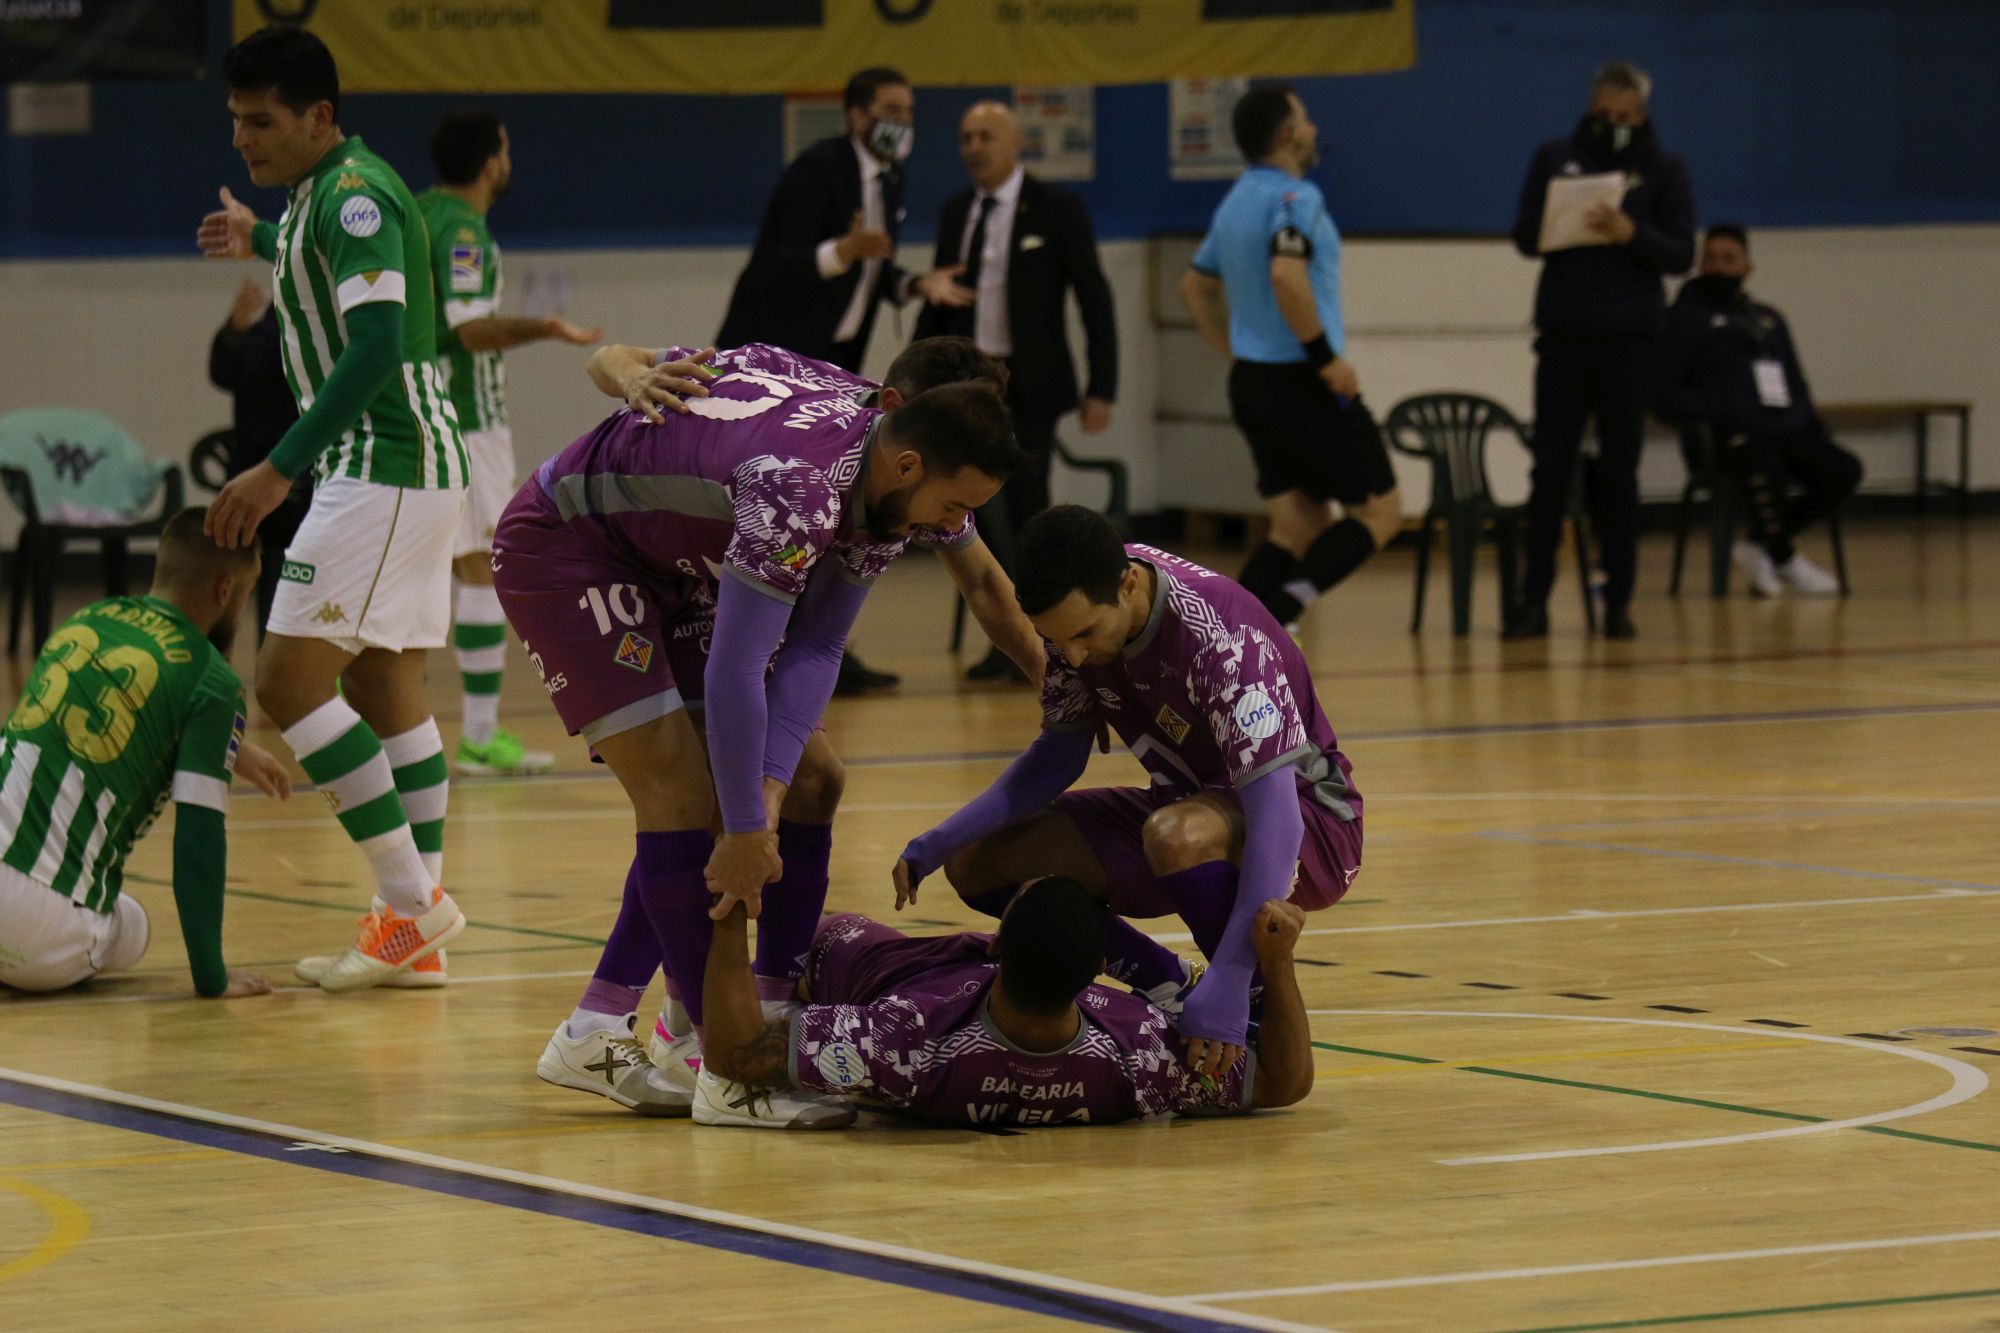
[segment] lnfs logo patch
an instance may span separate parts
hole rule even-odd
[[[379,231],[383,220],[380,207],[373,199],[365,195],[355,195],[346,199],[341,205],[338,216],[341,227],[349,234],[359,239],[371,237]]]
[[[641,673],[647,672],[655,646],[650,640],[633,632],[625,632],[618,645],[614,657],[618,663]]]

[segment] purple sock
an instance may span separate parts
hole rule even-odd
[[[1019,884],[1007,884],[980,894],[962,898],[965,905],[985,915],[999,919],[1019,891]]]
[[[777,830],[778,851],[784,866],[780,879],[765,888],[757,928],[754,970],[760,999],[783,1001],[794,997],[828,894],[831,827],[780,820]]]
[[[1238,867],[1224,859],[1200,864],[1158,879],[1157,884],[1171,899],[1204,956],[1212,959],[1225,931],[1235,901],[1238,882]]]
[[[670,832],[639,832],[634,868],[639,894],[652,927],[668,974],[673,978],[694,1023],[701,1023],[702,986],[714,926],[707,913],[713,899],[703,875],[715,842],[706,829]]]
[[[632,1012],[660,966],[661,956],[658,941],[637,889],[638,868],[636,858],[625,883],[621,908],[602,953],[591,984],[578,1007],[591,1012],[620,1013]],[[600,986],[631,990],[633,1003],[617,1009],[605,1008],[612,991],[599,991]],[[595,996],[601,1003],[592,1003]]]
[[[1114,914],[1107,917],[1105,938],[1107,975],[1142,993],[1166,983],[1178,984],[1186,979],[1180,955],[1142,932],[1128,921]]]

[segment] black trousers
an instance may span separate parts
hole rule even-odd
[[[1557,553],[1586,422],[1594,419],[1600,450],[1594,490],[1594,534],[1606,580],[1606,607],[1620,610],[1629,604],[1636,577],[1636,544],[1639,510],[1637,473],[1657,341],[1650,335],[1547,334],[1536,339],[1534,455],[1527,520],[1524,604],[1544,604],[1555,581]]]
[[[1022,449],[1032,457],[1030,463],[1010,478],[993,500],[977,511],[977,530],[1010,578],[1014,573],[1019,531],[1031,517],[1049,507],[1051,462],[1054,451],[1056,417],[1018,414],[1014,418],[1015,435]]]
[[[1793,555],[1792,537],[1838,508],[1854,493],[1864,473],[1859,459],[1831,439],[1822,423],[1816,420],[1808,426],[1779,434],[1751,434],[1730,437],[1718,461],[1742,489],[1748,513],[1749,535],[1781,564]],[[1789,482],[1799,483],[1800,494],[1787,494]]]

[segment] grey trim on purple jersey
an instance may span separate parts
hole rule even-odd
[[[680,690],[676,687],[629,704],[587,724],[580,731],[581,737],[593,747],[606,740],[687,708]]]
[[[543,486],[566,523],[584,515],[605,516],[621,513],[673,512],[712,520],[730,520],[733,516],[733,501],[727,486],[705,478],[684,475],[572,474],[548,479]]]
[[[1071,1053],[1080,1047],[1089,1033],[1090,1026],[1079,1010],[1077,1031],[1072,1038],[1056,1049],[1047,1051],[1032,1050],[1015,1043],[1004,1034],[990,1016],[991,989],[978,1008],[978,1019],[982,1028],[988,1036],[1006,1049],[1025,1056],[1037,1058],[1050,1058]]]
[[[723,573],[734,578],[738,582],[766,597],[787,605],[796,605],[797,598],[772,587],[732,565],[724,565]]]
[[[1138,557],[1133,558],[1154,572],[1155,578],[1155,593],[1146,624],[1138,636],[1128,641],[1122,649],[1123,655],[1128,658],[1138,655],[1149,647],[1164,623],[1170,576],[1168,572]]]

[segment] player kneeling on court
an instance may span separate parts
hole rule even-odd
[[[1053,872],[1071,875],[1122,917],[1181,916],[1211,966],[1192,988],[1180,958],[1121,919],[1108,923],[1109,974],[1176,1012],[1194,1058],[1211,1075],[1226,1067],[1243,1041],[1256,984],[1252,925],[1265,901],[1289,899],[1309,911],[1329,906],[1344,894],[1361,867],[1362,804],[1297,644],[1241,584],[1152,547],[1122,544],[1106,517],[1070,504],[1040,513],[1022,529],[1016,597],[1047,645],[1042,733],[990,788],[957,814],[911,842],[893,870],[898,909],[915,900],[921,878],[940,866],[967,905],[997,916],[1027,877]],[[1147,787],[1068,789],[1084,772],[1094,734],[1108,724],[1150,774]]]
[[[227,662],[241,612],[256,590],[260,549],[221,547],[203,533],[205,510],[193,507],[173,517],[160,537],[156,576],[149,596],[110,598],[87,606],[61,625],[44,645],[0,740],[0,985],[45,992],[137,965],[151,935],[146,911],[121,891],[127,855],[171,798],[176,803],[173,890],[196,988],[204,996],[227,998],[268,993],[262,978],[227,971],[220,946],[227,844],[224,824],[231,774],[238,771],[270,796],[288,798],[290,778],[271,755],[244,741],[244,689]]]
[[[752,979],[740,906],[717,924],[705,974],[706,1058],[716,1071],[753,1094],[792,1089],[831,1094],[946,1126],[1016,1126],[1106,1123],[1177,1114],[1216,1114],[1292,1105],[1310,1093],[1314,1075],[1309,1026],[1292,959],[1305,914],[1288,901],[1265,901],[1250,924],[1248,940],[1264,978],[1260,1021],[1246,1051],[1209,1077],[1184,1062],[1168,1015],[1139,994],[1094,983],[1105,962],[1106,908],[1075,880],[1051,875],[1028,884],[1012,897],[995,936],[973,933],[919,939],[853,914],[824,918],[813,942],[800,990],[807,1003],[782,1023],[766,1023]],[[693,1116],[704,1124],[759,1124],[752,1110],[697,1098]]]

